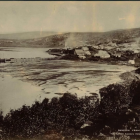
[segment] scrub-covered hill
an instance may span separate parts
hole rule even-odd
[[[49,31],[51,32],[45,31],[31,31],[33,32],[28,32],[14,33],[4,34],[0,34],[0,39],[30,39],[44,37],[51,35],[57,34],[57,32],[53,32]]]
[[[27,47],[36,47],[59,48],[64,48],[65,46],[65,45],[69,47],[76,47],[76,46],[88,44],[93,45],[97,45],[101,44],[106,45],[111,42],[115,43],[121,45],[119,44],[126,46],[126,47],[130,45],[139,44],[140,36],[140,28],[136,28],[134,29],[116,30],[115,31],[103,32],[78,32],[60,33],[56,33],[45,35],[44,33],[43,36],[39,35],[37,36],[39,37],[33,37],[32,35],[32,39],[29,37],[25,39],[25,37],[22,38],[22,32],[21,35],[18,39],[12,38],[7,38],[3,36],[3,39],[0,39],[0,46],[4,46]],[[2,38],[1,36],[0,34],[0,38]]]

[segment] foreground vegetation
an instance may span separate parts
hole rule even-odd
[[[21,108],[17,110],[12,110],[5,116],[3,116],[1,111],[0,118],[0,129],[1,127],[0,133],[1,139],[21,139],[19,140],[25,139],[38,140],[36,139],[53,140],[59,140],[63,139],[67,140],[80,139],[84,138],[85,140],[92,139],[105,139],[105,137],[114,137],[114,132],[118,132],[119,129],[135,129],[140,130],[140,101],[139,103],[140,97],[140,80],[134,80],[128,85],[113,84],[103,88],[100,90],[101,100],[100,102],[96,93],[89,97],[79,98],[75,95],[69,93],[65,93],[62,97],[58,98],[52,98],[50,102],[49,99],[45,99],[41,102],[36,101],[31,107],[25,105]],[[140,136],[131,136],[131,138],[138,137]],[[139,69],[135,72],[139,73]],[[121,134],[118,136],[121,138]]]

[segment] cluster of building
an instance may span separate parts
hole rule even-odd
[[[95,49],[91,46],[78,46],[80,47],[72,48],[68,48],[69,52],[71,50],[73,50],[74,55],[81,59],[84,59],[89,58],[93,56],[94,57],[106,58],[110,58],[110,56],[108,52],[104,50],[99,50]]]
[[[74,55],[76,55],[81,59],[85,59],[91,57],[109,58],[112,56],[116,57],[118,57],[116,58],[121,57],[121,53],[120,48],[117,44],[111,41],[107,41],[109,42],[105,44],[98,43],[93,45],[83,45],[83,42],[80,44],[76,42],[72,42],[68,45],[69,44],[65,43],[65,50],[74,50]],[[112,49],[115,49],[113,52]]]
[[[92,46],[96,49],[105,50],[103,49],[108,50],[109,50],[113,48],[117,48],[118,47],[116,43],[110,42],[104,45],[105,44],[99,44]]]
[[[9,44],[10,42],[10,44],[14,42],[11,40],[0,40],[0,44]]]
[[[136,55],[140,53],[139,51],[135,51],[135,48],[134,51],[130,50],[123,50],[123,49],[122,45],[121,47],[119,46],[115,43],[109,42],[109,43],[105,45],[103,44],[91,45],[93,46],[89,45],[83,45],[76,47],[78,46],[74,47],[71,47],[65,46],[65,50],[69,51],[71,53],[66,53],[68,54],[72,54],[76,56],[80,59],[93,58],[103,58],[101,59],[115,58],[121,61],[126,61],[123,63],[127,64],[138,65],[140,66],[140,57],[136,57],[138,56]]]
[[[90,53],[92,52],[90,52],[88,47],[78,47],[74,49],[74,55],[78,56],[80,59],[84,59],[92,54]]]

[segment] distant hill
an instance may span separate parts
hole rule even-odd
[[[140,40],[140,28],[136,28],[134,29],[118,30],[106,32],[77,32],[65,33],[53,35],[37,39],[28,40],[24,41],[28,44],[33,45],[45,46],[46,47],[63,48],[66,44],[66,46],[71,47],[75,47],[81,45],[87,44],[88,45],[109,44],[107,43],[112,42],[118,44],[131,42],[135,42]]]
[[[38,31],[34,31],[32,32],[28,32],[16,33],[4,34],[0,34],[0,39],[31,39],[44,37],[52,35],[57,34],[57,32],[53,32],[41,31],[43,32]]]
[[[64,48],[65,46],[70,47],[75,47],[81,45],[98,45],[102,44],[105,45],[111,42],[118,44],[128,43],[132,42],[136,42],[140,44],[140,28],[135,28],[133,29],[117,30],[106,32],[71,32],[67,33],[47,32],[42,32],[40,35],[40,32],[31,32],[21,33],[2,35],[0,33],[0,46],[5,46],[28,47],[38,47],[57,48]]]

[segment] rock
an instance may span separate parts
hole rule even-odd
[[[86,127],[91,126],[93,123],[91,121],[87,121],[81,126],[81,130],[82,129]]]
[[[97,136],[100,137],[105,137],[107,136],[102,133],[101,133]]]
[[[93,134],[93,123],[90,121],[86,121],[81,127],[80,129],[82,134],[89,136],[92,136]]]

